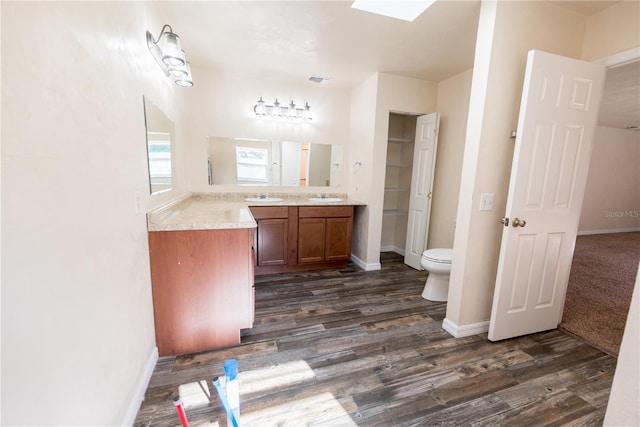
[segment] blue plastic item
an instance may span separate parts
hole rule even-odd
[[[235,380],[237,376],[238,372],[238,363],[237,359],[230,359],[226,360],[223,366],[225,374],[228,380]]]

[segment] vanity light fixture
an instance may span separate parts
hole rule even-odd
[[[189,62],[186,61],[185,53],[180,46],[179,36],[174,33],[170,25],[165,24],[162,29],[157,41],[148,30],[146,34],[147,45],[151,54],[154,58],[166,76],[171,76],[176,84],[180,86],[187,87],[193,86],[193,82]]]
[[[301,121],[312,120],[312,118],[309,104],[306,101],[303,108],[297,108],[295,102],[291,101],[288,106],[281,106],[281,105],[277,98],[272,105],[267,105],[264,100],[260,97],[253,109],[257,116],[267,117],[284,118],[291,120]]]

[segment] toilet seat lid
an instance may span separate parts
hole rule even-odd
[[[435,249],[430,249],[423,251],[422,257],[426,259],[434,262],[445,263],[451,263],[453,256],[453,250],[448,248],[433,248]]]

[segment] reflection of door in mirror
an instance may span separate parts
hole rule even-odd
[[[299,186],[299,179],[301,175],[302,143],[286,141],[282,141],[281,146],[282,166],[281,170],[282,178],[281,182],[283,186]]]
[[[331,174],[331,145],[314,144],[309,148],[308,161],[308,186],[329,186]]]
[[[300,169],[299,184],[302,188],[308,186],[308,172],[309,154],[310,148],[309,150],[309,145],[310,144],[306,143],[302,145],[300,165]]]
[[[150,189],[152,195],[172,189],[174,171],[172,151],[173,153],[173,146],[172,141],[174,133],[174,125],[161,110],[144,97],[143,98],[147,139],[147,153]]]

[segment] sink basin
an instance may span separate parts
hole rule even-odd
[[[284,200],[282,198],[272,197],[261,198],[257,197],[251,197],[243,199],[248,202],[279,202]]]
[[[340,198],[335,198],[329,197],[325,198],[316,197],[308,199],[313,202],[341,202],[344,200]]]

